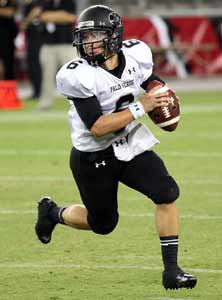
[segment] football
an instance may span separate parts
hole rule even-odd
[[[151,90],[154,87],[159,85],[163,86],[154,93],[164,92],[168,91],[169,93],[168,106],[166,107],[159,107],[148,113],[149,116],[154,123],[161,128],[166,131],[173,131],[176,129],[180,119],[180,109],[179,102],[174,92],[167,86],[163,84],[158,81],[154,80],[149,84],[147,88],[147,92]]]

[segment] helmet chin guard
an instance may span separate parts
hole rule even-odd
[[[101,64],[114,55],[119,52],[120,48],[122,47],[123,33],[123,28],[122,21],[121,17],[110,8],[106,6],[100,5],[94,5],[84,10],[80,15],[77,21],[77,24],[73,32],[73,44],[77,49],[79,56],[85,59],[90,63],[99,65]],[[86,42],[84,39],[84,33],[89,32],[101,32],[105,33],[105,37],[101,40],[90,42]],[[93,54],[97,43],[100,42],[100,47],[104,48],[104,52],[97,54]],[[90,51],[89,44],[92,46],[91,51]]]

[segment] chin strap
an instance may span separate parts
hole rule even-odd
[[[108,56],[104,56],[100,55],[96,57],[93,59],[89,57],[88,60],[86,57],[86,59],[91,65],[95,66],[99,66],[101,65],[106,61],[112,57],[116,55],[116,53],[113,53]]]

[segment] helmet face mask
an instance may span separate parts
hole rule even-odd
[[[92,59],[96,60],[97,56],[101,55],[105,56],[107,51],[106,47],[108,35],[109,35],[107,31],[97,30],[95,28],[91,29],[88,29],[84,30],[76,31],[74,35],[74,42],[78,50],[78,47],[80,51],[80,55],[88,60]]]
[[[96,5],[90,7],[83,11],[79,18],[77,22],[77,26],[73,32],[73,46],[76,46],[79,54],[82,58],[86,59],[89,63],[96,64],[101,64],[109,58],[119,52],[122,45],[123,34],[123,30],[122,21],[119,15],[114,12],[113,10],[108,7],[100,5]]]

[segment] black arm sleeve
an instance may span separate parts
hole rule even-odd
[[[91,97],[82,99],[78,98],[67,98],[72,101],[74,101],[73,102],[78,113],[81,119],[87,128],[88,129],[90,130],[93,125],[96,121],[102,114],[102,110],[99,102],[96,96]]]
[[[157,76],[155,74],[151,74],[151,76],[145,81],[141,84],[141,87],[145,90],[146,90],[148,86],[151,81],[156,80],[164,84],[165,84],[165,82]]]

